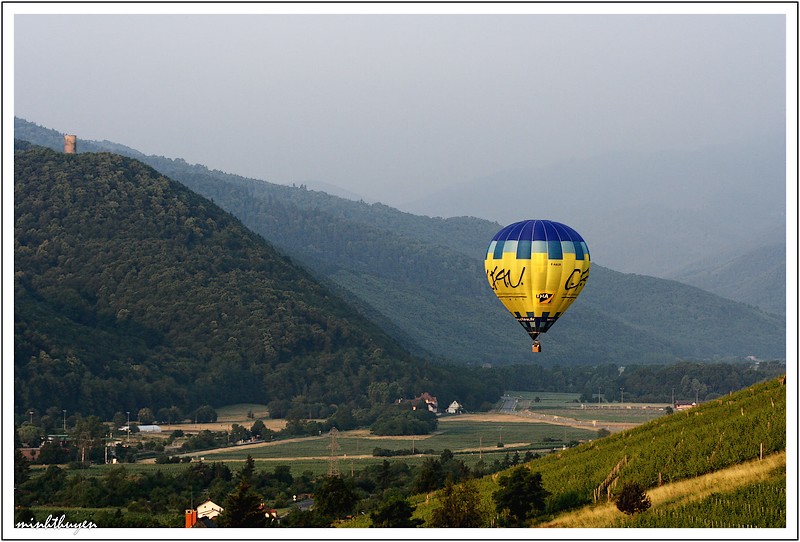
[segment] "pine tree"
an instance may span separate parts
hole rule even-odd
[[[240,472],[240,479],[249,483],[252,483],[252,479],[255,472],[255,464],[254,460],[251,455],[248,454],[245,463]]]
[[[323,515],[340,518],[351,512],[353,508],[357,503],[359,499],[352,487],[352,483],[349,483],[338,476],[327,476],[316,490],[315,495],[315,509]]]
[[[223,506],[223,511],[218,517],[218,524],[222,527],[265,527],[267,522],[260,497],[252,490],[250,485],[245,479],[241,479],[234,492],[230,493],[226,499]]]

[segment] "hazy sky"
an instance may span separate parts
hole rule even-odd
[[[13,111],[16,116],[84,139],[108,139],[150,154],[177,157],[212,168],[280,183],[319,181],[342,187],[368,200],[395,204],[447,185],[460,183],[500,170],[529,167],[621,150],[694,149],[710,144],[745,141],[786,130],[786,21],[782,14],[724,14],[737,6],[723,6],[717,14],[565,14],[438,14],[247,14],[198,15],[187,12],[174,15],[16,14],[13,19]]]

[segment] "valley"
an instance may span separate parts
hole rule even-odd
[[[330,526],[355,513],[365,522],[389,503],[403,502],[425,526],[436,526],[446,496],[457,490],[481,505],[474,515],[484,528],[509,520],[505,512],[492,513],[495,492],[511,472],[539,472],[548,500],[524,525],[539,526],[569,513],[584,506],[604,480],[635,481],[652,491],[786,451],[785,371],[785,318],[676,282],[593,266],[586,292],[533,358],[518,325],[494,303],[480,268],[480,246],[496,224],[471,218],[443,220],[402,214],[385,206],[346,201],[302,188],[280,187],[158,157],[127,157],[104,151],[66,155],[19,140],[15,156],[14,337],[15,501],[20,517],[68,509],[76,521],[92,517],[104,526],[177,527],[197,494],[233,510],[241,496],[281,511],[281,527]],[[765,481],[746,478],[728,492],[748,491],[773,505],[782,480],[773,468]],[[311,510],[291,506],[297,494],[317,503]],[[455,403],[460,414],[434,416]],[[669,501],[658,493],[653,500],[663,509]],[[50,137],[46,131],[33,129],[33,139]],[[779,527],[786,515],[767,519]],[[131,421],[143,430],[131,436]]]

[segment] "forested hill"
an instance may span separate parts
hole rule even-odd
[[[535,363],[554,365],[613,363],[624,365],[671,362],[680,359],[720,359],[753,355],[765,359],[785,359],[785,319],[678,282],[612,271],[594,263],[587,286],[576,303],[543,338],[544,351],[532,358],[528,336],[494,297],[484,278],[483,257],[489,239],[502,227],[497,223],[466,217],[445,219],[416,216],[382,205],[347,200],[301,187],[288,187],[211,170],[176,159],[145,155],[116,143],[78,140],[79,151],[110,150],[136,157],[216,203],[323,280],[388,333],[418,354],[474,364]],[[63,135],[15,118],[15,136],[57,149],[63,148]]]
[[[15,234],[14,259],[15,283],[14,389],[16,410],[49,407],[110,417],[115,412],[178,407],[185,412],[200,405],[285,400],[313,416],[328,417],[338,404],[364,408],[387,388],[411,397],[427,390],[445,400],[458,398],[475,408],[484,401],[493,401],[502,390],[478,371],[454,371],[415,359],[384,332],[218,206],[136,160],[109,153],[63,154],[37,146],[15,152],[14,197]]]

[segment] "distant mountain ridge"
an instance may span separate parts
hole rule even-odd
[[[727,253],[720,253],[716,257],[697,261],[686,267],[671,273],[673,279],[684,283],[693,285],[730,299],[738,299],[751,305],[760,307],[773,314],[782,315],[786,314],[786,243],[769,244],[765,242],[763,246],[744,252],[738,250]]]
[[[143,155],[131,149],[131,154],[222,206],[332,286],[412,351],[436,357],[475,364],[524,362],[580,364],[613,362],[622,364],[672,361],[681,358],[710,358],[754,356],[765,358],[785,358],[785,320],[676,282],[615,272],[593,263],[590,280],[580,299],[545,337],[545,351],[532,360],[527,335],[500,305],[485,283],[482,259],[487,243],[501,225],[476,218],[430,218],[403,213],[384,205],[350,201],[300,187],[288,187],[228,174],[178,160]],[[60,134],[18,119],[17,136],[59,149],[64,145]],[[105,143],[79,141],[79,151],[103,150]]]
[[[668,278],[687,263],[732,250],[747,253],[765,244],[785,243],[786,199],[786,142],[782,133],[773,137],[742,144],[710,147],[694,151],[622,152],[560,163],[538,168],[503,171],[430,194],[402,207],[416,213],[449,216],[472,214],[510,223],[535,213],[537,218],[549,218],[570,224],[595,248],[596,262],[618,270]]]

